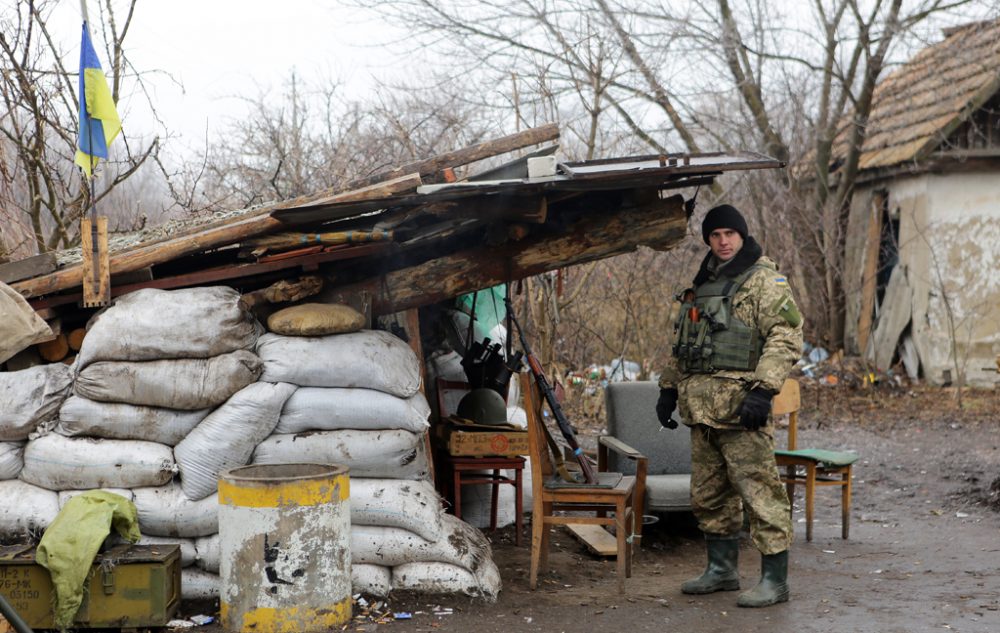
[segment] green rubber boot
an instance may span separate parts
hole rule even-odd
[[[764,607],[779,603],[788,601],[790,592],[787,582],[788,550],[775,554],[762,556],[761,571],[761,578],[757,585],[748,591],[739,595],[737,603],[739,607],[747,607],[751,608]]]
[[[721,591],[732,591],[740,589],[739,582],[738,567],[739,539],[738,535],[730,536],[723,536],[706,534],[707,566],[702,575],[697,578],[682,583],[681,589],[684,594],[706,594]]]

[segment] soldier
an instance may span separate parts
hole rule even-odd
[[[774,459],[773,425],[767,425],[773,396],[778,392],[802,349],[801,317],[786,280],[748,232],[746,221],[736,208],[723,204],[710,210],[702,223],[703,239],[710,247],[690,288],[679,295],[680,310],[674,325],[673,354],[661,376],[656,414],[663,427],[676,428],[677,422],[670,418],[676,405],[691,433],[692,461],[691,492],[693,509],[706,540],[708,563],[703,575],[682,584],[684,594],[702,594],[740,589],[737,563],[744,508],[748,513],[752,541],[762,555],[761,578],[757,585],[737,598],[740,607],[761,607],[789,600],[787,565],[792,536],[789,501]]]

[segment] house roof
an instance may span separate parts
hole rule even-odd
[[[893,166],[926,158],[962,123],[1000,89],[1000,19],[992,21],[974,23],[948,30],[944,40],[919,52],[914,58],[886,77],[877,85],[873,97],[873,106],[858,167],[860,171]],[[833,164],[841,162],[845,157],[850,126],[845,122],[834,142]]]

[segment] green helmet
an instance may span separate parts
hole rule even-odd
[[[488,425],[505,424],[507,420],[507,413],[506,404],[502,396],[491,388],[478,388],[471,391],[463,397],[458,406],[457,411],[458,417],[473,421],[478,424]]]

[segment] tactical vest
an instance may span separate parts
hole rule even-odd
[[[766,267],[759,265],[753,265],[735,278],[722,278],[702,284],[695,289],[690,289],[681,294],[681,311],[674,325],[675,337],[673,353],[680,370],[686,373],[711,373],[722,370],[754,371],[763,350],[763,340],[757,328],[749,326],[733,314],[732,299],[741,286],[757,271]]]

